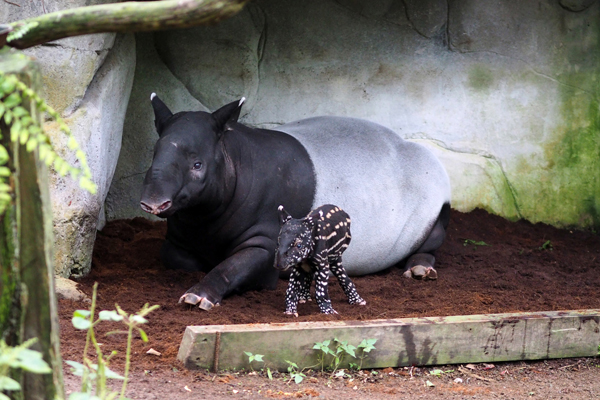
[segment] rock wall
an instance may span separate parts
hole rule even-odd
[[[122,155],[109,196],[108,218],[119,218],[143,215],[137,203],[144,171],[150,164],[155,137],[148,95],[155,90],[174,111],[217,107],[243,96],[248,98],[241,120],[254,126],[273,127],[285,122],[316,115],[337,115],[367,118],[391,128],[403,137],[429,146],[446,165],[453,185],[453,207],[465,211],[479,207],[512,219],[524,218],[564,226],[600,226],[600,118],[598,101],[600,90],[600,1],[590,0],[499,1],[495,0],[305,0],[260,0],[251,3],[241,14],[216,26],[138,36],[139,51],[132,100],[125,123]]]
[[[91,195],[80,189],[76,182],[51,174],[50,180],[54,219],[56,273],[66,277],[86,274],[91,266],[91,255],[98,225],[102,226],[104,214],[102,207],[112,179],[120,150],[123,123],[131,89],[135,64],[135,40],[133,35],[98,34],[65,39],[28,49],[25,53],[35,58],[40,66],[44,88],[42,95],[51,106],[59,112],[69,126],[84,151],[98,190],[97,195]],[[38,0],[14,0],[10,2],[0,2],[0,14],[5,23],[45,13],[88,5],[112,2],[100,0],[70,0],[66,1]],[[67,149],[63,134],[58,130],[56,124],[49,122],[44,126],[60,154],[69,161],[76,162]]]

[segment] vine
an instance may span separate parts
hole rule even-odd
[[[93,182],[90,170],[85,155],[68,127],[57,112],[53,109],[36,93],[24,83],[15,74],[5,74],[0,71],[0,122],[4,122],[10,130],[10,139],[12,143],[24,145],[29,153],[37,149],[40,161],[53,168],[61,176],[69,175],[73,179],[79,183],[80,187],[93,194],[96,192],[96,186]],[[75,167],[58,155],[49,138],[44,132],[41,122],[35,118],[23,105],[29,101],[40,114],[46,113],[58,123],[59,129],[68,137],[67,146],[74,153],[81,167]],[[0,215],[2,215],[12,200],[11,194],[12,188],[7,181],[11,175],[11,171],[7,165],[10,157],[6,148],[0,144]]]

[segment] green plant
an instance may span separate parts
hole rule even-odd
[[[429,370],[430,375],[439,377],[443,375],[441,374],[445,374],[450,373],[455,371],[453,370],[448,370],[444,371],[440,369],[434,369],[430,371]]]
[[[96,400],[111,400],[117,398],[124,399],[128,379],[131,360],[131,344],[134,330],[138,331],[142,340],[147,343],[148,339],[146,332],[139,326],[148,322],[145,318],[148,314],[159,307],[158,304],[150,307],[147,303],[135,314],[128,314],[115,304],[116,310],[106,310],[98,312],[98,318],[94,319],[96,304],[97,288],[98,284],[94,283],[91,310],[75,310],[72,323],[75,328],[82,330],[87,330],[86,342],[83,355],[83,363],[72,361],[66,361],[72,368],[74,374],[82,377],[82,386],[81,391],[70,395],[69,400],[91,399]],[[110,359],[115,355],[116,351],[105,357],[96,339],[94,328],[102,321],[122,322],[127,327],[127,331],[116,331],[108,332],[107,335],[119,333],[127,333],[127,344],[124,377],[109,369]],[[121,393],[108,391],[107,384],[107,379],[116,379],[123,380]],[[97,363],[93,363],[87,356],[90,345],[95,349]],[[95,385],[95,395],[91,394]]]
[[[322,372],[326,367],[326,359],[331,356],[327,369],[332,371],[332,376],[343,361],[346,355],[360,359],[360,364],[350,363],[350,366],[361,370],[363,361],[371,350],[375,349],[374,345],[377,341],[377,339],[365,339],[357,346],[350,345],[347,341],[342,341],[336,338],[333,340],[336,344],[334,349],[330,348],[331,340],[326,340],[322,342],[316,342],[312,349],[320,351],[318,358]],[[361,349],[361,356],[357,358],[356,351]]]
[[[490,245],[483,241],[478,241],[471,239],[464,239],[463,247],[464,246],[473,245],[475,250],[477,247],[478,246],[490,246]]]
[[[51,368],[42,358],[42,353],[28,348],[37,341],[37,338],[32,338],[18,346],[14,347],[8,346],[4,340],[0,339],[0,400],[8,400],[11,398],[1,393],[5,391],[21,391],[21,384],[8,376],[10,369],[22,369],[26,371],[38,374],[47,374],[52,372]]]
[[[377,341],[377,339],[363,339],[361,343],[357,346],[358,350],[361,350],[361,354],[362,353],[360,357],[358,357],[360,360],[360,364],[359,364],[357,369],[360,370],[362,369],[363,360],[368,357],[368,353],[375,349],[374,345]]]
[[[289,364],[287,369],[290,376],[290,381],[289,379],[288,383],[293,379],[297,385],[298,384],[301,383],[306,376],[303,372],[304,369],[300,370],[297,364],[288,360],[284,361]]]
[[[37,149],[40,160],[49,166],[53,167],[59,175],[64,176],[68,175],[79,183],[80,187],[92,193],[96,193],[96,185],[91,181],[92,176],[86,160],[85,154],[79,147],[69,128],[56,111],[47,105],[45,101],[14,74],[5,74],[0,71],[0,122],[4,122],[10,130],[10,141],[26,146],[27,151],[31,152]],[[58,123],[59,129],[68,137],[67,145],[74,153],[81,167],[74,167],[58,155],[53,147],[49,138],[44,132],[41,122],[36,116],[38,112],[47,114]],[[10,156],[5,147],[0,144],[0,216],[12,200],[10,186],[7,182],[13,172],[7,166]],[[27,108],[28,103],[33,109],[31,113]],[[12,33],[17,34],[18,30]]]
[[[265,355],[258,354],[254,354],[250,352],[244,351],[244,353],[248,356],[249,360],[250,368],[254,371],[253,367],[252,366],[252,362],[255,361],[260,362],[264,362],[263,357]]]
[[[540,248],[539,246],[539,250],[547,250],[551,251],[553,250],[553,246],[550,240],[548,240],[544,242]]]

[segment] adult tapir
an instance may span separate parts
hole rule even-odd
[[[361,275],[380,271],[410,257],[406,264],[407,270],[416,265],[432,268],[435,260],[432,254],[443,242],[449,217],[450,186],[448,177],[441,163],[425,147],[402,139],[390,130],[372,122],[353,118],[317,117],[289,123],[272,130],[251,128],[237,122],[244,99],[226,105],[214,112],[182,112],[174,113],[153,93],[151,97],[159,139],[155,145],[153,162],[145,177],[141,204],[142,210],[167,219],[168,231],[161,252],[162,261],[167,267],[207,271],[206,276],[179,299],[207,310],[220,303],[224,297],[234,292],[275,287],[279,272],[273,266],[280,224],[277,210],[281,204],[296,219],[305,216],[312,208],[324,204],[335,204],[348,212],[353,222],[353,242],[344,255],[344,265],[349,275]]]

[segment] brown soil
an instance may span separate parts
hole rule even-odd
[[[110,222],[97,238],[91,275],[79,281],[79,288],[89,295],[94,282],[99,282],[98,297],[99,309],[112,309],[116,303],[129,312],[137,311],[144,303],[159,304],[160,309],[152,313],[145,329],[150,339],[149,344],[135,338],[132,365],[134,379],[128,396],[132,398],[229,398],[233,394],[243,397],[307,397],[319,395],[323,398],[363,398],[368,391],[370,397],[385,397],[391,394],[416,396],[497,398],[518,398],[541,394],[546,398],[589,398],[600,395],[599,371],[594,360],[563,360],[529,363],[504,363],[491,370],[479,365],[461,372],[454,366],[441,369],[456,371],[439,377],[429,376],[430,369],[395,369],[373,375],[367,372],[333,380],[324,375],[312,374],[299,386],[286,384],[279,374],[273,381],[260,376],[232,373],[219,375],[182,370],[182,366],[175,359],[185,326],[192,325],[284,322],[293,320],[283,314],[286,281],[280,281],[276,290],[247,293],[226,298],[221,305],[208,312],[176,303],[179,297],[204,274],[167,270],[160,265],[159,250],[166,228],[165,223],[137,219]],[[321,315],[313,302],[300,306],[298,321],[351,320],[512,312],[587,309],[600,308],[600,236],[589,231],[561,230],[542,224],[533,224],[523,221],[513,223],[479,210],[466,214],[453,211],[446,242],[437,253],[438,280],[423,282],[403,278],[399,268],[392,268],[376,275],[353,278],[359,293],[368,302],[367,306],[352,306],[346,303],[343,293],[337,284],[329,285],[332,302],[339,315]],[[70,321],[74,310],[90,306],[86,304],[60,300],[61,350],[64,359],[81,361],[85,333],[74,330]],[[105,351],[119,350],[111,363],[118,371],[123,362],[124,337],[103,335],[116,327],[106,323],[97,330]],[[68,375],[67,388],[76,389],[76,380]],[[149,347],[162,353],[161,357],[146,355]],[[430,380],[436,387],[426,387],[425,380]],[[464,383],[453,383],[458,376]]]

